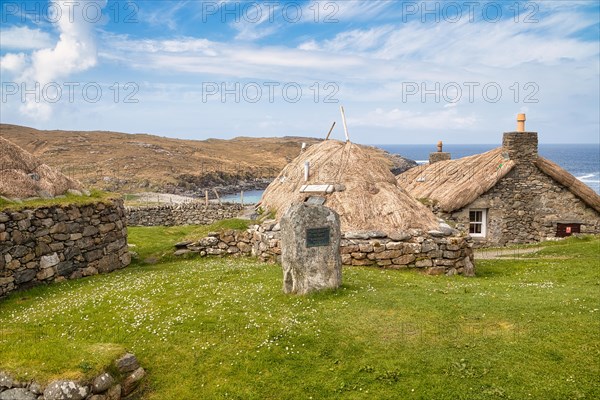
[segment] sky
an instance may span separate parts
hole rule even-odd
[[[0,121],[42,129],[83,130],[105,130],[191,139],[288,136],[325,137],[333,122],[337,122],[331,137],[344,139],[340,106],[344,106],[350,140],[367,144],[476,143],[500,143],[502,132],[516,130],[516,113],[527,113],[527,130],[538,131],[542,143],[600,143],[600,3],[596,1],[345,1],[309,0],[248,2],[225,0],[203,1],[37,0],[1,1],[0,53],[1,91]]]

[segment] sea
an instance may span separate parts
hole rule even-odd
[[[538,151],[540,155],[556,163],[595,191],[600,194],[600,143],[594,144],[539,144]],[[375,146],[394,154],[398,154],[406,158],[414,160],[421,164],[428,162],[429,153],[437,151],[436,145],[429,144],[417,145],[377,145]],[[487,144],[444,144],[444,151],[451,153],[452,158],[455,159],[485,152],[497,147],[499,145]],[[244,203],[257,203],[262,196],[263,190],[244,192]],[[228,196],[224,196],[221,200],[232,202],[240,202],[240,193]]]

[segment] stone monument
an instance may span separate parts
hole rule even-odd
[[[291,206],[280,221],[281,229],[282,262],[283,270],[283,289],[285,293],[304,294],[315,291],[340,287],[342,279],[340,248],[341,235],[339,215],[334,211],[322,205],[302,203]]]

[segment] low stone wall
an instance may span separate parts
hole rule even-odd
[[[56,380],[50,383],[45,387],[34,381],[23,382],[15,380],[10,374],[0,371],[0,399],[14,400],[119,400],[137,395],[139,384],[146,375],[145,370],[141,367],[133,354],[129,353],[115,361],[115,373],[104,372],[89,381]]]
[[[121,199],[81,206],[77,205],[44,207],[35,209],[27,209],[16,212],[0,212],[0,298],[14,290],[28,288],[38,284],[75,278],[109,272],[129,265],[131,259],[128,249],[124,207]]]
[[[417,229],[388,235],[381,232],[352,232],[343,234],[340,249],[343,266],[373,266],[391,269],[416,268],[432,275],[451,275],[460,274],[468,276],[474,275],[473,242],[469,236],[457,234],[455,230],[423,232]],[[177,244],[176,256],[196,252],[202,256],[215,255],[253,255],[264,261],[281,262],[280,225],[274,221],[268,221],[260,225],[255,225],[244,231],[227,230],[219,233],[215,232],[196,242],[185,242]]]
[[[207,206],[201,203],[183,203],[185,204],[143,207],[126,207],[127,221],[128,226],[169,226],[192,225],[208,225],[220,220],[234,218],[238,216],[243,209],[242,204],[229,203],[217,204],[211,203]]]

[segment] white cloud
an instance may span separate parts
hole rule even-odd
[[[97,61],[97,51],[93,28],[93,23],[85,19],[83,13],[70,13],[71,1],[53,0],[56,6],[61,8],[61,17],[58,21],[57,27],[60,34],[58,42],[54,46],[36,50],[28,57],[21,53],[17,54],[9,53],[2,58],[3,67],[13,72],[20,72],[16,80],[25,83],[28,88],[38,84],[42,87],[59,79],[65,78],[75,73],[84,71],[96,65]],[[21,112],[33,118],[49,119],[53,107],[42,101],[38,103],[34,97],[27,97],[27,102],[20,107]]]
[[[52,44],[52,37],[46,32],[42,31],[39,29],[31,29],[25,26],[20,27],[18,26],[12,26],[2,30],[2,49],[23,50],[28,50],[39,49],[51,46]]]
[[[27,57],[24,53],[9,53],[4,56],[0,58],[0,68],[15,75],[22,73],[28,62]]]

